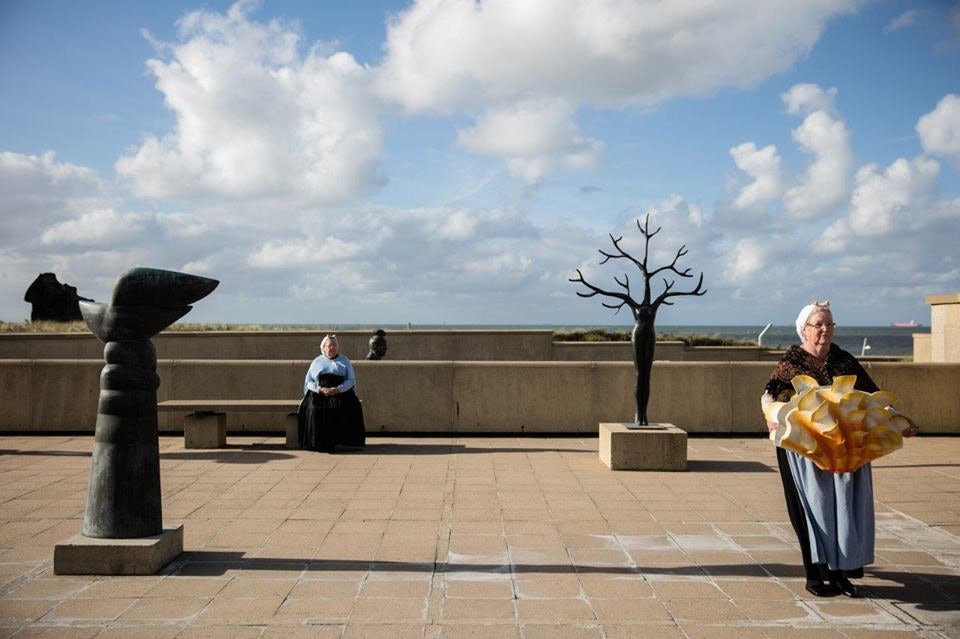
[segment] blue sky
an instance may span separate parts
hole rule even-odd
[[[0,191],[0,319],[21,320],[30,313],[21,295],[38,272],[53,271],[90,298],[105,299],[118,272],[140,264],[218,277],[223,284],[188,319],[227,322],[583,324],[629,323],[630,317],[577,297],[569,279],[579,267],[590,282],[613,291],[625,270],[599,265],[597,249],[609,250],[611,232],[639,256],[641,246],[635,220],[648,214],[663,230],[652,243],[654,263],[669,262],[682,243],[690,248],[680,265],[705,274],[707,296],[680,299],[659,314],[663,324],[789,324],[799,307],[815,297],[833,299],[838,321],[861,325],[930,317],[923,296],[960,289],[960,3],[877,1],[619,3],[608,0],[363,2],[66,2],[1,0],[0,10]]]

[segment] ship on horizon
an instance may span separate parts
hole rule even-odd
[[[897,328],[918,328],[922,326],[921,324],[914,320],[908,320],[910,321],[891,322],[891,326]]]

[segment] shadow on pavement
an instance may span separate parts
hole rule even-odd
[[[645,566],[554,564],[530,564],[423,562],[302,559],[280,558],[245,558],[244,552],[198,550],[185,552],[169,567],[169,574],[187,576],[222,576],[231,570],[263,571],[350,572],[413,572],[450,574],[476,573],[481,580],[483,575],[508,574],[605,574],[618,575],[721,576],[762,578],[766,576],[792,573],[795,566],[783,564],[764,564],[762,568],[755,564],[730,564],[675,566]],[[868,576],[890,582],[890,585],[862,584],[861,589],[865,597],[915,605],[920,609],[941,612],[960,611],[960,576],[953,575],[866,570]]]
[[[0,449],[0,455],[31,456],[69,457],[79,457],[83,456],[88,457],[92,454],[90,451],[77,451],[37,450]]]
[[[756,472],[773,473],[777,472],[774,468],[764,463],[751,461],[729,460],[687,460],[687,472],[703,472],[707,473],[728,472],[736,473],[749,472]]]

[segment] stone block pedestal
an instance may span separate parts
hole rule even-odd
[[[183,524],[172,529],[164,529],[160,535],[142,538],[124,539],[108,539],[88,537],[78,534],[55,546],[54,559],[54,573],[60,575],[154,575],[183,551]]]
[[[679,471],[686,470],[687,460],[687,433],[674,425],[669,423],[652,424],[644,427],[636,427],[631,423],[599,423],[599,456],[602,462],[612,470],[660,470]]]
[[[186,415],[184,419],[184,446],[188,449],[201,449],[222,448],[226,447],[226,414],[222,412],[198,412]]]

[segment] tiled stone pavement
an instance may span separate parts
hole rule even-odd
[[[0,437],[0,637],[138,637],[501,638],[843,638],[960,637],[960,438],[917,438],[874,466],[878,517],[877,560],[862,582],[866,599],[814,599],[802,589],[799,554],[786,516],[772,448],[765,439],[690,439],[690,468],[686,473],[610,472],[598,461],[596,438],[371,438],[366,452],[331,455],[283,450],[280,438],[230,437],[231,448],[219,451],[183,450],[181,437],[161,437],[165,522],[185,524],[187,552],[159,575],[146,577],[65,577],[52,574],[52,546],[79,531],[90,461],[91,437]]]

